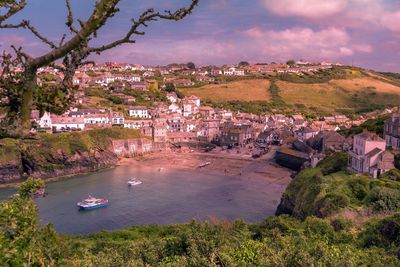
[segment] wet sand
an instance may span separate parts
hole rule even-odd
[[[211,175],[222,175],[235,177],[242,176],[246,178],[267,180],[273,183],[281,185],[289,185],[293,172],[276,164],[273,159],[275,150],[272,150],[267,154],[257,159],[253,159],[250,155],[237,154],[233,151],[222,151],[203,153],[205,152],[174,152],[170,151],[150,154],[134,159],[122,159],[119,164],[134,166],[156,170],[163,172],[184,170]],[[212,163],[204,167],[198,167],[207,162]]]

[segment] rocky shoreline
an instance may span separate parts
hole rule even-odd
[[[119,157],[114,153],[108,150],[98,150],[80,153],[76,153],[72,156],[66,156],[62,153],[54,153],[51,158],[43,162],[43,161],[31,156],[27,153],[21,153],[20,160],[2,165],[0,163],[0,184],[6,184],[19,182],[28,177],[39,177],[45,179],[51,179],[59,177],[71,176],[100,170],[116,166],[119,161]]]

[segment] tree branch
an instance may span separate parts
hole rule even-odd
[[[147,23],[151,21],[157,21],[158,19],[171,20],[175,20],[177,21],[182,19],[186,16],[190,14],[196,5],[198,4],[199,0],[193,0],[190,6],[186,8],[182,8],[177,10],[173,13],[167,10],[165,13],[156,12],[154,9],[149,9],[144,12],[140,17],[138,21],[132,19],[132,25],[127,34],[122,38],[118,40],[102,46],[94,48],[89,48],[89,52],[94,52],[98,54],[106,50],[108,50],[120,45],[128,43],[135,43],[135,40],[131,39],[133,35],[144,35],[145,33],[137,29],[141,26],[148,27]]]
[[[68,12],[66,25],[69,27],[70,31],[74,33],[78,33],[78,30],[74,28],[73,23],[74,22],[73,13],[70,2],[70,0],[66,0],[66,5]]]
[[[21,0],[18,2],[17,0],[13,0],[11,1],[1,1],[4,3],[0,3],[0,8],[4,8],[8,9],[8,12],[3,15],[0,16],[0,24],[1,24],[6,20],[20,11],[26,6],[26,0]]]
[[[25,20],[22,22],[23,26],[21,27],[29,29],[37,38],[46,44],[47,44],[53,49],[57,48],[57,46],[51,41],[39,33],[34,26],[31,25],[29,21]]]

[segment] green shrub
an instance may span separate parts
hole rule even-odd
[[[319,163],[317,167],[319,167],[320,168],[323,175],[327,175],[341,171],[346,170],[348,165],[348,161],[349,157],[347,153],[333,153],[329,155],[329,156]]]
[[[377,187],[372,190],[372,191],[369,197],[369,202],[373,209],[380,212],[393,211],[400,209],[400,191],[395,189],[384,187]]]

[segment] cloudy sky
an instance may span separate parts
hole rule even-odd
[[[179,22],[169,22],[161,21],[151,23],[147,29],[145,37],[138,36],[136,44],[123,46],[96,57],[96,61],[112,61],[148,64],[163,64],[192,61],[199,65],[214,64],[234,64],[244,60],[254,63],[259,62],[283,62],[289,59],[302,59],[316,61],[324,60],[349,64],[385,71],[400,71],[400,0],[394,0],[200,0],[200,4],[191,16]],[[27,18],[52,40],[59,40],[63,32],[67,31],[64,27],[66,14],[64,0],[28,0],[28,7],[15,20]],[[152,7],[161,10],[178,8],[189,4],[190,0],[121,0],[120,7],[121,11],[99,34],[98,43],[110,41],[123,35],[129,27],[130,18],[136,17],[147,8]],[[13,43],[23,46],[26,50],[35,55],[43,54],[47,48],[33,38],[31,34],[22,30],[3,30],[0,34],[0,44],[2,49]],[[84,19],[89,16],[93,7],[94,0],[72,0],[76,17]]]

